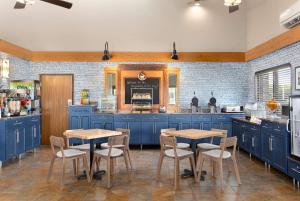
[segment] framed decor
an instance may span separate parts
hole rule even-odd
[[[295,81],[296,85],[295,88],[296,90],[300,90],[300,66],[298,67],[296,67],[295,70],[295,75],[296,83]]]

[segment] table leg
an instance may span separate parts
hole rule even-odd
[[[194,154],[195,162],[197,165],[197,141],[195,140],[191,140],[191,148]],[[184,173],[181,175],[183,178],[192,177],[194,176],[193,171],[194,170],[184,169]],[[205,180],[204,175],[206,175],[206,171],[202,171],[201,174],[201,178],[200,176],[201,181],[204,181]]]

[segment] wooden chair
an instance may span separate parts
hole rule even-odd
[[[94,156],[91,171],[91,173],[92,175],[95,165],[96,162],[99,161],[99,165],[102,158],[106,159],[107,161],[107,187],[110,188],[111,186],[111,178],[113,167],[113,159],[120,157],[124,157],[126,167],[128,175],[129,177],[129,168],[127,158],[123,150],[118,148],[114,148],[113,146],[117,145],[121,145],[125,146],[127,142],[127,136],[126,135],[122,135],[118,136],[110,137],[108,140],[108,144],[109,148],[107,149],[96,150],[94,153]]]
[[[183,149],[190,149],[190,144],[186,143],[177,143],[176,146],[176,148]],[[167,129],[161,129],[161,135],[167,136],[166,133],[168,131],[176,131],[176,129],[174,128],[169,128]],[[170,148],[172,148],[171,146]]]
[[[203,152],[200,152],[198,156],[197,169],[199,173],[198,176],[198,182],[200,179],[201,173],[203,165],[205,160],[210,160],[216,162],[218,165],[220,173],[221,185],[222,190],[224,189],[223,186],[223,166],[222,161],[231,158],[233,163],[235,173],[237,181],[239,185],[241,184],[240,177],[237,164],[236,157],[236,151],[237,137],[232,137],[228,138],[225,136],[221,139],[220,148],[220,149],[211,150]],[[233,147],[232,153],[228,151],[224,150],[229,147]]]
[[[54,163],[56,158],[62,159],[62,171],[61,182],[61,186],[63,186],[64,182],[65,171],[66,167],[66,163],[69,159],[73,161],[73,165],[74,175],[77,176],[77,172],[76,167],[77,169],[76,161],[81,158],[83,159],[85,170],[88,173],[89,169],[87,161],[87,153],[76,149],[64,149],[65,143],[64,144],[64,139],[61,137],[50,136],[50,140],[52,151],[52,157],[48,174],[47,181],[49,182],[50,179],[52,174],[53,168]],[[90,178],[89,174],[87,174],[87,179],[90,183]],[[55,150],[57,149],[58,151]]]
[[[130,131],[129,129],[117,128],[116,127],[116,131],[122,132],[123,135],[127,136],[127,139],[125,145],[114,145],[113,148],[115,148],[122,149],[126,155],[126,157],[128,157],[131,170],[133,169],[133,167],[131,157],[129,145],[130,137]],[[101,146],[101,148],[107,148],[105,149],[109,148],[109,147],[108,143],[102,143]]]
[[[161,148],[159,162],[158,161],[157,180],[160,176],[161,170],[164,157],[174,158],[174,181],[175,189],[177,189],[178,184],[179,166],[179,162],[180,160],[188,158],[190,161],[191,167],[194,173],[195,182],[197,182],[197,177],[195,169],[194,153],[191,151],[186,150],[177,148],[176,138],[174,137],[162,135],[160,137],[160,142]]]
[[[211,143],[198,143],[197,146],[197,153],[199,153],[199,151],[205,151],[215,149],[220,149],[220,146],[215,144],[213,144],[214,137],[211,137],[210,142]],[[227,130],[215,129],[211,129],[211,131],[220,131],[224,133],[224,135],[228,136],[227,135],[228,130],[227,132]]]

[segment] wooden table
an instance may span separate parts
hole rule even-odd
[[[122,135],[122,132],[109,130],[99,129],[88,129],[86,130],[68,130],[68,132],[65,132],[65,136],[69,138],[77,138],[85,140],[89,140],[90,144],[90,168],[91,168],[93,160],[95,147],[94,142],[95,139],[109,137]]]
[[[196,153],[197,149],[197,140],[202,139],[214,137],[221,137],[225,134],[224,133],[220,131],[216,131],[212,130],[210,131],[206,130],[190,129],[186,129],[184,130],[173,130],[175,131],[170,130],[166,131],[166,134],[170,136],[180,137],[181,138],[190,139],[191,141],[191,146],[192,150],[194,153],[195,160],[197,163],[197,157]],[[181,175],[185,177],[188,176],[193,176],[192,171],[190,170],[185,170],[185,174]],[[204,180],[204,177],[201,177],[202,180]]]

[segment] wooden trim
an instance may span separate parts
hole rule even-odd
[[[23,59],[27,60],[31,60],[31,51],[16,45],[0,39],[0,51]]]
[[[297,26],[292,29],[291,29],[284,33],[276,37],[275,37],[268,41],[246,52],[246,61],[249,61],[265,55],[273,52],[280,49],[297,42],[300,41],[300,26]]]
[[[179,53],[179,60],[173,60],[170,58],[171,54],[170,52],[112,52],[111,54],[112,58],[108,62],[245,62],[245,53],[241,52],[183,52]],[[53,61],[68,62],[102,62],[102,52],[32,52],[32,61],[41,62],[47,61],[49,62]]]

